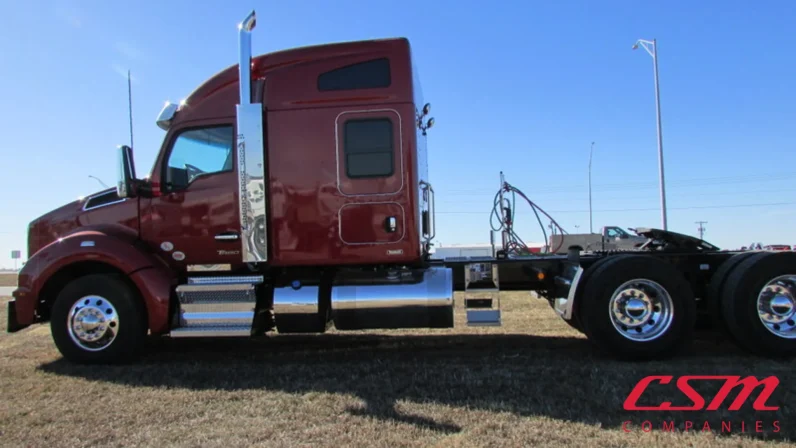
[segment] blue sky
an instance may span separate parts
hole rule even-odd
[[[409,37],[416,56],[427,102],[431,102],[435,125],[429,134],[430,175],[437,194],[437,239],[444,244],[487,242],[492,198],[498,186],[499,170],[571,232],[588,230],[588,146],[594,140],[593,183],[594,225],[660,226],[652,58],[642,50],[630,51],[635,40],[658,38],[669,229],[696,235],[696,220],[707,221],[705,238],[721,247],[734,248],[754,242],[796,244],[796,94],[792,87],[796,66],[791,50],[796,44],[796,2],[788,1],[636,1],[476,2],[422,1],[384,2],[357,1],[227,2],[119,2],[60,0],[4,3],[0,17],[0,56],[3,138],[1,183],[3,218],[0,222],[0,266],[11,267],[10,250],[25,249],[26,227],[31,220],[56,206],[100,189],[92,174],[111,184],[115,181],[115,145],[129,142],[126,69],[132,70],[136,163],[140,177],[149,172],[164,134],[153,122],[164,101],[181,99],[214,73],[237,62],[236,24],[253,8],[257,8],[258,24],[252,39],[255,53],[326,42],[400,36]],[[528,208],[519,210],[517,228],[525,241],[540,241],[541,235]]]

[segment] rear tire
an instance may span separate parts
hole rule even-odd
[[[744,260],[733,272],[732,277],[727,281],[722,298],[722,315],[728,330],[732,335],[739,346],[753,353],[771,357],[790,357],[796,355],[796,253],[780,252],[765,252],[756,254]]]
[[[582,305],[584,294],[584,289],[589,280],[592,275],[600,266],[608,261],[629,256],[624,254],[622,255],[618,255],[603,257],[584,270],[577,287],[572,315],[570,320],[562,319],[572,328],[585,335],[584,327],[582,323],[581,312]],[[550,301],[551,308],[554,308],[554,302]]]
[[[136,291],[117,275],[98,274],[81,277],[70,282],[58,295],[52,308],[50,325],[52,337],[58,349],[67,360],[83,364],[116,363],[134,359],[140,352],[146,340],[147,326],[145,311]]]
[[[580,316],[586,335],[599,349],[619,359],[638,360],[661,359],[669,356],[690,344],[694,329],[696,314],[695,300],[689,283],[675,267],[657,258],[643,255],[626,255],[610,258],[595,270],[585,285]]]
[[[718,331],[731,337],[734,337],[728,330],[722,315],[722,298],[725,294],[725,287],[730,275],[737,272],[737,267],[744,261],[759,252],[742,252],[734,255],[725,261],[711,278],[707,291],[707,298],[708,302],[705,308],[707,316],[698,316],[698,319],[704,320],[705,326],[710,329]]]

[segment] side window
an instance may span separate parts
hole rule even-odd
[[[390,86],[391,82],[389,58],[383,58],[354,64],[343,67],[321,74],[318,78],[318,90],[323,91],[348,90],[379,88],[385,88]]]
[[[165,184],[167,189],[172,191],[184,189],[199,176],[233,170],[233,161],[234,131],[232,126],[215,126],[188,130],[180,133],[172,145],[167,164],[165,176]]]
[[[391,120],[386,118],[372,119],[351,120],[345,123],[344,134],[344,148],[346,173],[349,178],[360,178],[389,177],[394,173],[393,125]]]
[[[616,228],[610,227],[611,228],[607,228],[607,236],[611,238],[615,238],[620,236],[619,233]]]

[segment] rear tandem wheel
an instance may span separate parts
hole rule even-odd
[[[626,255],[607,258],[586,280],[579,309],[579,319],[587,336],[599,349],[620,359],[643,360],[668,357],[690,344],[696,317],[696,307],[693,293],[689,283],[675,267],[653,256],[639,255]]]
[[[737,267],[745,260],[760,252],[744,252],[733,255],[723,263],[712,277],[709,283],[707,291],[707,305],[703,311],[704,315],[698,315],[697,328],[703,327],[707,329],[716,330],[722,333],[732,335],[728,332],[722,315],[721,306],[726,284],[731,274],[737,272]]]
[[[570,320],[563,319],[570,327],[583,334],[584,330],[580,318],[579,306],[582,304],[582,297],[584,297],[584,285],[588,283],[590,277],[601,265],[609,260],[616,260],[617,258],[629,256],[629,254],[622,254],[618,255],[614,255],[601,258],[596,261],[583,271],[575,295],[574,306]],[[549,303],[551,308],[555,309],[553,299]]]
[[[727,329],[738,345],[752,353],[773,357],[790,357],[796,354],[796,253],[784,252],[762,252],[747,258],[734,269],[732,276],[725,284],[721,298],[721,311]]]

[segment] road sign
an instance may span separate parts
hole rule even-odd
[[[11,258],[16,260],[21,258],[21,251],[19,250],[12,250],[11,253]]]

